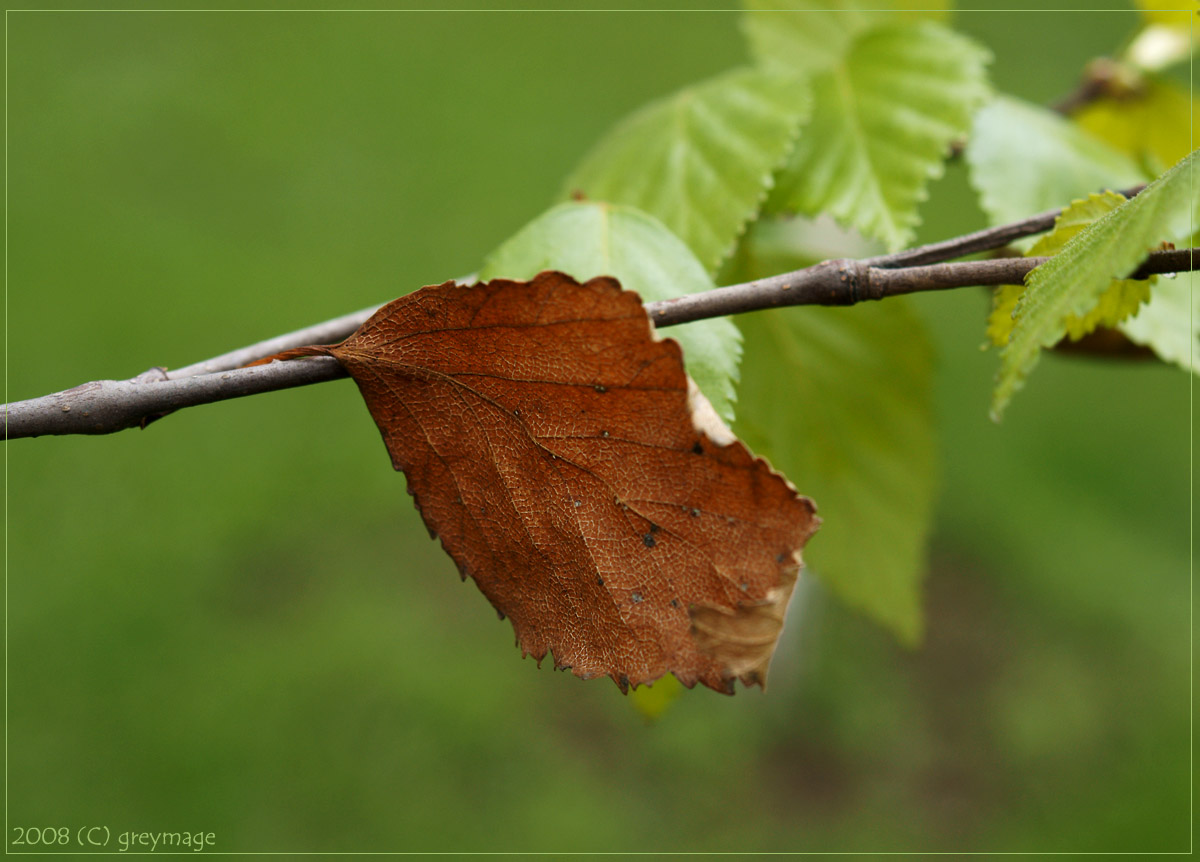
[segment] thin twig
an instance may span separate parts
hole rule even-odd
[[[1050,230],[1061,209],[1054,209],[1016,222],[982,230],[959,237],[899,252],[865,259],[861,263],[868,266],[890,269],[931,264],[1003,247],[1018,239]],[[296,347],[317,344],[330,344],[342,341],[359,328],[380,306],[374,306],[266,340],[181,368],[167,371],[167,379],[173,380],[195,375],[231,370]],[[1131,198],[1145,188],[1144,184],[1119,192]],[[470,279],[457,279],[463,284]]]
[[[1047,231],[1053,227],[1056,219],[1061,213],[1061,208],[1055,208],[1016,222],[985,229],[948,240],[890,254],[864,259],[862,263],[874,267],[892,269],[911,266],[919,266],[946,261],[985,251],[999,249],[1019,239]],[[1132,198],[1142,191],[1147,185],[1141,184],[1118,192],[1127,198]]]
[[[174,380],[192,376],[237,369],[257,360],[297,347],[316,344],[329,344],[342,341],[360,327],[380,307],[376,305],[368,308],[251,345],[181,368],[166,372],[167,379]]]
[[[128,381],[93,381],[63,392],[5,405],[6,439],[55,434],[101,434],[142,426],[180,408],[346,377],[337,361],[324,356],[305,359],[173,378],[160,368]],[[922,291],[1021,282],[1032,269],[1049,259],[1034,257],[960,262],[892,269],[870,266],[867,261],[831,260],[801,271],[645,305],[657,328],[696,320],[791,305],[845,305]],[[1153,253],[1130,277],[1143,278],[1155,273],[1192,270],[1196,248]],[[346,336],[332,330],[333,323],[342,328],[365,311],[262,343],[291,349],[300,335],[318,334],[315,341],[334,342]],[[230,361],[226,358],[263,358],[261,344],[189,368]]]
[[[1052,111],[1067,117],[1096,102],[1106,98],[1127,96],[1144,86],[1136,69],[1130,65],[1105,57],[1097,57],[1085,65],[1084,71],[1075,89],[1049,107]]]
[[[802,270],[742,284],[650,303],[645,306],[657,328],[709,318],[794,305],[848,305],[912,293],[966,287],[1022,283],[1026,275],[1050,257],[1025,257],[947,263],[892,269],[875,267],[863,260],[830,260]],[[1144,278],[1154,274],[1187,271],[1193,268],[1193,248],[1153,253],[1129,278]]]

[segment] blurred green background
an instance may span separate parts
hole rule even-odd
[[[214,831],[217,850],[844,850],[1169,851],[1189,848],[1189,378],[1175,368],[1047,357],[1001,427],[986,418],[995,353],[980,353],[987,295],[962,291],[920,298],[941,350],[938,395],[944,480],[927,584],[927,641],[910,652],[806,581],[772,670],[770,694],[688,692],[650,724],[607,681],[584,682],[519,659],[510,630],[427,536],[352,384],[347,381],[188,410],[143,430],[98,438],[46,438],[7,445],[7,826],[105,826],[119,831]],[[745,60],[735,11],[698,13],[300,12],[7,13],[8,206],[7,397],[27,398],[100,377],[127,378],[153,365],[178,366],[476,269],[483,255],[554,201],[564,175],[611,123],[646,100]],[[1044,104],[1069,91],[1087,59],[1113,51],[1136,22],[1133,12],[971,12],[954,23],[993,49],[996,87]],[[959,164],[932,188],[921,239],[943,238],[983,225]]]

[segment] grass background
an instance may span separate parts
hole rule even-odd
[[[986,420],[995,353],[980,353],[987,296],[963,291],[919,300],[937,335],[944,485],[931,552],[925,646],[909,652],[808,583],[775,664],[770,694],[690,692],[650,724],[608,682],[584,682],[520,660],[510,630],[428,538],[349,381],[186,410],[139,433],[15,441],[7,446],[7,824],[10,851],[14,827],[103,826],[120,831],[213,831],[221,851],[444,850],[1187,850],[1190,839],[1189,378],[1170,368],[1047,357],[1000,427]],[[7,13],[7,393],[14,400],[160,365],[177,366],[461,274],[555,199],[564,175],[614,120],[651,98],[745,60],[734,12],[25,12]],[[1045,104],[1070,89],[1087,59],[1112,51],[1135,25],[1135,13],[965,10],[954,23],[993,49],[996,87]],[[938,239],[983,225],[959,165],[932,189],[921,238]]]

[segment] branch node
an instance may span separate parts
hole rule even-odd
[[[829,305],[853,305],[862,301],[882,298],[872,284],[871,267],[861,261],[850,259],[837,259],[829,262],[837,270],[837,282],[830,296]]]
[[[155,366],[133,377],[130,382],[135,383],[152,383],[161,382],[169,379],[166,367]]]

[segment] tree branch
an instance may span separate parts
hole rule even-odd
[[[1003,247],[1018,239],[1044,232],[1052,227],[1061,209],[1052,209],[1016,222],[982,230],[959,237],[899,252],[866,259],[860,262],[869,266],[890,269],[931,264]],[[250,363],[293,348],[315,344],[330,344],[342,341],[359,328],[380,306],[373,306],[340,317],[269,339],[178,369],[168,371],[165,379],[174,380],[195,375],[238,369]],[[1146,187],[1142,185],[1118,192],[1130,199]],[[468,279],[458,279],[465,284]]]
[[[143,427],[177,409],[331,380],[347,376],[338,362],[330,357],[315,357],[303,362],[286,362],[171,379],[162,368],[152,369],[130,380],[105,380],[89,382],[58,393],[5,405],[7,439],[47,435],[82,434],[105,434],[133,427]]]
[[[889,269],[931,264],[1003,247],[1016,240],[1049,230],[1062,210],[1052,209],[1016,222],[982,230],[959,237],[861,261],[865,265]],[[315,344],[330,344],[342,341],[359,328],[380,306],[377,305],[251,345],[187,366],[167,372],[166,379],[174,380],[195,375],[238,369],[250,363],[293,348]],[[1143,184],[1118,193],[1130,198],[1145,188]],[[458,279],[465,284],[468,279]]]
[[[166,379],[174,380],[192,376],[239,369],[252,362],[293,348],[316,344],[330,344],[342,341],[359,328],[380,306],[376,305],[333,319],[260,342],[166,373]]]
[[[830,260],[805,269],[746,283],[646,304],[646,309],[657,327],[676,325],[702,319],[795,305],[844,305],[918,292],[966,287],[1023,283],[1025,276],[1051,257],[1024,257],[948,263],[890,269],[870,265],[869,260]],[[1154,274],[1188,271],[1193,268],[1193,248],[1152,253],[1145,263],[1126,278],[1145,278]]]
[[[1016,222],[985,229],[948,240],[890,254],[865,259],[861,262],[870,266],[891,269],[910,266],[919,266],[946,261],[972,254],[1003,248],[1016,240],[1050,230],[1061,213],[1062,208],[1055,208]],[[1145,188],[1146,183],[1116,192],[1128,198],[1134,197]]]
[[[142,427],[176,409],[336,379],[347,375],[332,357],[314,357],[247,368],[236,366],[302,345],[337,342],[349,336],[374,311],[373,307],[170,372],[156,367],[129,381],[93,381],[59,393],[5,405],[6,440],[52,434],[106,434],[132,427]],[[657,328],[709,318],[793,305],[847,305],[917,292],[983,285],[1021,283],[1032,269],[1051,258],[1011,258],[888,268],[880,262],[894,263],[906,254],[944,254],[953,243],[975,243],[974,235],[882,258],[826,261],[802,270],[691,295],[646,304],[646,309]],[[1200,258],[1195,249],[1154,252],[1129,278],[1192,270]]]

